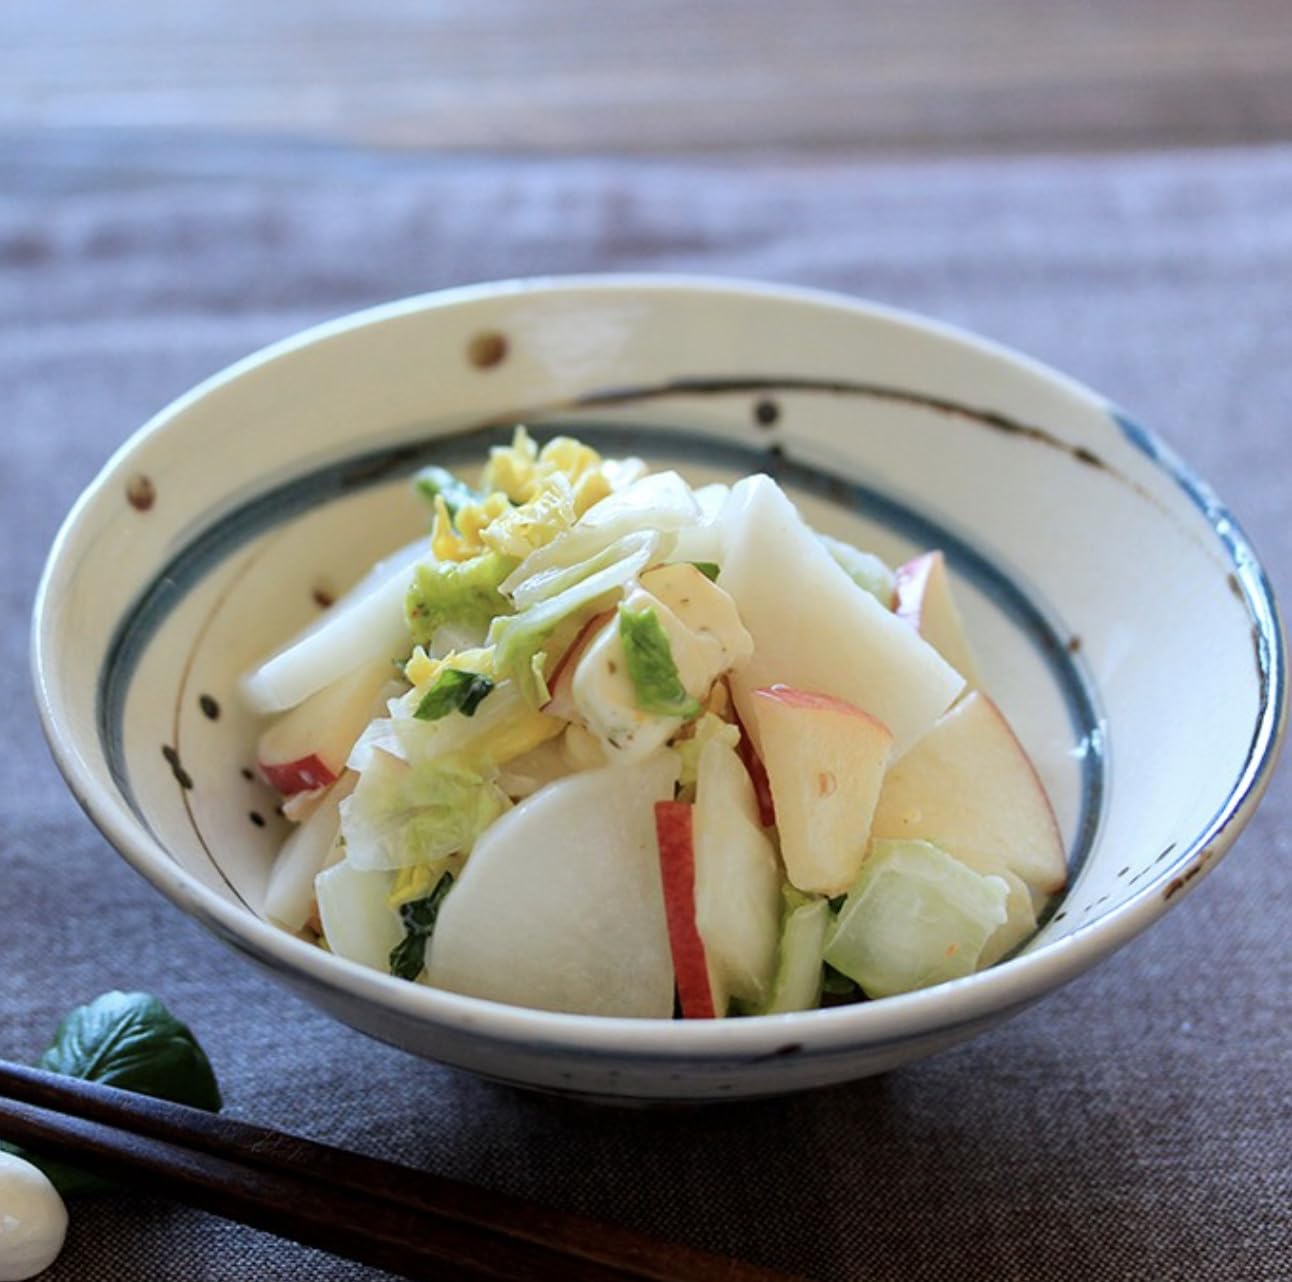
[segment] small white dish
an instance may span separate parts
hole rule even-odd
[[[1285,650],[1271,587],[1243,534],[1212,493],[1159,441],[1093,392],[1017,355],[941,325],[824,293],[688,278],[608,277],[510,282],[410,299],[331,322],[262,351],[210,379],[160,413],[119,450],[73,508],[54,544],[34,608],[33,663],[39,707],[56,759],[76,797],[116,849],[178,906],[336,1018],[410,1051],[522,1086],[642,1100],[730,1098],[794,1091],[879,1072],[984,1031],[1092,966],[1151,924],[1220,858],[1249,819],[1269,779],[1286,721]],[[944,547],[992,690],[1032,754],[1054,798],[1071,852],[1071,889],[1039,934],[1013,959],[967,979],[895,998],[799,1014],[715,1022],[609,1020],[512,1008],[409,984],[348,963],[273,927],[256,912],[281,830],[272,795],[249,776],[256,726],[236,695],[236,677],[378,558],[425,526],[405,478],[422,461],[470,464],[515,423],[571,427],[610,453],[635,452],[703,479],[773,471],[821,529],[850,536],[895,562],[921,546]]]

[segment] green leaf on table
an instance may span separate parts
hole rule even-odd
[[[223,1104],[210,1062],[188,1027],[173,1016],[158,998],[146,993],[110,991],[71,1011],[60,1024],[53,1041],[38,1062],[39,1069],[216,1112]],[[62,1194],[108,1188],[110,1183],[72,1166],[13,1149],[41,1168]]]

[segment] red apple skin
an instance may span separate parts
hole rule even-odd
[[[706,952],[695,920],[695,867],[693,837],[693,807],[689,802],[655,802],[654,812],[667,923],[678,994],[684,1018],[713,1018],[717,1016],[709,980]]]
[[[315,753],[289,762],[258,762],[258,769],[264,781],[284,796],[326,787],[332,784],[338,776],[336,771]]]
[[[908,779],[912,770],[922,770],[929,753],[938,750],[953,722],[961,728],[972,718],[985,719],[994,730],[996,745],[1007,745],[1017,778],[1028,781],[1024,789],[1036,807],[1035,829],[1046,834],[1038,843],[1048,849],[1047,867],[1038,875],[1038,863],[1033,859],[1023,868],[1016,858],[999,853],[1002,844],[997,840],[980,849],[984,854],[994,849],[1004,865],[1030,886],[1048,895],[1063,890],[1067,880],[1066,849],[1052,804],[1037,768],[1000,708],[987,695],[975,690],[946,714],[908,756],[897,762],[885,782],[876,813],[874,836],[881,838],[926,838],[945,845],[948,853],[961,858],[961,838],[943,828],[935,832],[928,829],[928,806],[918,803],[914,809],[919,821],[909,825],[891,803],[895,792],[899,797],[912,791]],[[938,772],[934,795],[945,795],[965,762],[982,761],[981,745],[976,744],[974,758],[958,755],[951,765],[950,775]],[[957,807],[957,818],[963,818],[967,808]],[[1016,804],[1010,813],[1019,812]]]
[[[893,612],[912,624],[919,632],[921,608],[928,579],[934,568],[936,559],[940,554],[936,552],[927,552],[898,567],[895,572],[894,592],[892,607]]]
[[[769,698],[788,706],[817,709],[850,715],[873,722],[877,720],[864,710],[849,702],[829,695],[798,689],[782,684],[775,684],[755,691],[756,696]]]
[[[895,572],[893,612],[927,641],[966,679],[966,690],[980,686],[980,679],[971,646],[955,603],[944,555],[939,549],[924,553],[899,567]]]
[[[892,753],[893,735],[882,721],[850,702],[828,694],[777,684],[753,690],[751,698],[778,820],[781,852],[789,881],[800,890],[831,895],[847,892],[864,860],[873,812]]]
[[[604,626],[614,618],[614,611],[603,611],[587,621],[561,656],[554,667],[549,683],[550,697],[542,710],[548,714],[570,720],[575,719],[575,710],[570,691],[575,670],[579,660]]]
[[[774,826],[776,821],[774,805],[770,784],[765,766],[751,738],[737,712],[735,719],[740,735],[737,752],[750,777],[753,786],[761,825],[765,828]]]

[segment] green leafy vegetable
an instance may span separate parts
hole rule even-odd
[[[699,715],[702,709],[701,704],[686,691],[680,679],[668,638],[653,607],[634,612],[621,604],[619,611],[619,630],[624,648],[628,673],[634,687],[638,707],[644,712],[665,716],[674,716],[689,720]]]
[[[786,882],[782,887],[782,907],[781,930],[776,970],[769,995],[757,1013],[768,1014],[813,1009],[820,1005],[823,986],[823,968],[822,951],[832,916],[826,899],[803,893]]]
[[[432,506],[437,497],[443,497],[450,516],[454,518],[461,507],[484,500],[486,496],[473,489],[445,468],[432,465],[422,469],[413,477],[413,487]]]
[[[647,530],[618,541],[582,562],[553,571],[550,577],[542,576],[545,586],[538,598],[525,590],[534,586],[530,580],[515,588],[514,598],[522,608],[519,614],[495,618],[486,641],[495,648],[494,665],[497,676],[513,679],[529,706],[537,707],[547,700],[547,692],[542,676],[542,655],[545,645],[560,624],[584,619],[612,606],[624,584],[647,565],[659,538]]]
[[[571,490],[564,476],[550,477],[547,486],[532,499],[497,516],[480,534],[485,544],[498,553],[516,558],[517,562],[549,544],[573,525],[576,519]]]
[[[38,1061],[39,1068],[52,1072],[216,1112],[223,1102],[209,1061],[188,1027],[173,1016],[158,998],[145,993],[110,991],[71,1011],[61,1022],[51,1044]],[[63,1163],[23,1153],[43,1170],[63,1195],[111,1187],[106,1181]]]
[[[390,870],[433,861],[450,854],[470,850],[480,833],[510,806],[510,800],[490,777],[468,761],[451,756],[411,764],[382,750],[375,750],[352,795],[343,803],[342,822],[348,860],[357,870]]]
[[[856,981],[872,999],[906,992],[973,973],[987,941],[1006,920],[1007,883],[999,877],[978,874],[930,842],[915,840],[877,840],[828,935],[823,956],[835,968]]]
[[[434,930],[439,910],[454,881],[452,873],[444,872],[429,895],[402,905],[400,911],[405,931],[405,938],[391,950],[389,960],[391,974],[399,978],[412,981],[417,979],[425,964],[425,953],[428,942]]]
[[[420,720],[437,720],[458,710],[466,717],[472,717],[480,703],[496,686],[489,676],[452,669],[445,669],[439,674],[434,683],[418,705],[413,715]]]
[[[698,561],[689,563],[712,582],[716,581],[720,572],[720,567],[716,562],[702,561]]]
[[[855,997],[859,995],[858,985],[852,979],[838,971],[827,963],[824,967],[823,990],[824,994],[836,997]]]
[[[414,581],[405,599],[405,615],[414,644],[429,645],[437,629],[445,624],[454,624],[484,631],[495,617],[511,614],[511,606],[498,587],[519,562],[491,551],[465,561],[424,561],[417,564]]]

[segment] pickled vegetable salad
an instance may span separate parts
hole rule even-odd
[[[352,960],[407,979],[512,1004],[578,1013],[667,1018],[786,1012],[864,996],[881,997],[966,975],[1003,957],[1035,931],[1037,907],[1065,884],[1064,848],[1043,786],[999,710],[982,691],[940,553],[931,552],[893,571],[872,555],[813,532],[775,482],[765,476],[694,489],[673,470],[649,474],[640,460],[610,460],[567,436],[537,446],[521,427],[508,447],[492,449],[477,490],[438,467],[414,478],[431,507],[431,534],[395,554],[244,682],[257,710],[277,716],[259,742],[259,765],[294,825],[271,872],[265,907],[269,917]]]

